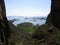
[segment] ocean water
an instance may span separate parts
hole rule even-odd
[[[36,16],[38,17],[29,17],[17,16],[7,16],[8,21],[9,20],[13,20],[13,24],[16,25],[21,23],[28,22],[32,23],[34,25],[40,24],[39,25],[45,24],[46,20],[46,17]]]

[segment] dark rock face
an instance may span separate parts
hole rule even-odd
[[[5,45],[8,45],[8,38],[10,34],[9,25],[8,26],[8,21],[6,17],[6,12],[5,7],[4,0],[0,0],[0,36],[1,40],[0,38],[2,44],[3,43],[5,42]]]
[[[51,9],[52,21],[53,25],[59,28],[60,28],[60,0],[52,0]]]
[[[60,28],[60,0],[51,0],[51,11],[49,15],[48,14],[47,23],[48,21],[49,19],[53,25],[58,28]]]

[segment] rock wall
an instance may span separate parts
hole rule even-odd
[[[6,12],[5,7],[4,0],[0,0],[0,43],[4,43],[5,41],[5,45],[8,45],[8,38],[10,34],[10,31],[7,18],[6,17]]]
[[[46,22],[48,23],[52,23],[55,27],[60,28],[60,0],[51,0],[51,9],[50,14],[49,14]]]

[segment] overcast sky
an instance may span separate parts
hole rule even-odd
[[[49,14],[50,10],[50,2],[51,4],[50,0],[5,0],[6,10],[7,17],[8,16],[47,16]]]

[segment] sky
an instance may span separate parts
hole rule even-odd
[[[49,0],[5,0],[6,11],[6,15],[9,16],[29,16],[27,17],[34,16],[47,16],[49,14],[50,10],[50,7],[51,3],[50,5],[51,1]]]

